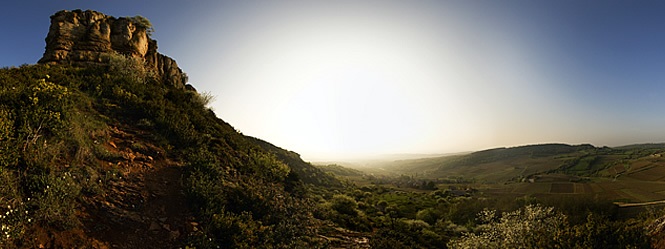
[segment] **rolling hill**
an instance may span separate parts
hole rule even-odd
[[[461,155],[396,161],[380,165],[382,171],[366,171],[374,174],[405,175],[427,180],[438,180],[444,182],[448,179],[453,179],[458,182],[470,182],[492,186],[485,191],[492,193],[507,193],[517,195],[575,194],[579,195],[600,196],[607,199],[624,202],[640,202],[665,200],[665,160],[662,156],[665,151],[665,144],[638,144],[612,148],[606,147],[595,147],[591,145],[541,144],[507,148],[498,148]]]
[[[536,234],[525,228],[519,236],[546,246],[556,242],[561,248],[618,247],[642,248],[664,237],[661,213],[624,220],[616,214],[617,205],[607,200],[654,202],[665,199],[665,147],[659,143],[612,148],[583,145],[547,144],[495,149],[451,156],[397,161],[382,166],[384,171],[397,175],[398,184],[371,183],[354,187],[353,180],[375,176],[336,165],[316,167],[302,160],[297,153],[240,133],[208,108],[210,98],[187,83],[187,77],[174,60],[157,52],[157,42],[150,37],[151,23],[143,17],[113,17],[94,11],[59,11],[52,16],[45,54],[38,64],[0,69],[0,242],[0,248],[416,248],[471,248],[463,244],[483,237],[470,234],[494,226],[502,227],[496,231],[542,224],[543,218],[553,222]],[[508,212],[504,217],[536,214],[520,226],[505,226],[504,222],[524,219],[498,219],[497,210]],[[344,176],[343,183],[333,175]]]

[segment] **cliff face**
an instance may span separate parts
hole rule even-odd
[[[108,62],[109,55],[116,53],[142,59],[146,62],[146,67],[154,71],[158,77],[161,77],[164,83],[181,88],[187,83],[187,78],[174,59],[157,52],[157,42],[149,37],[148,32],[149,27],[145,27],[132,18],[117,18],[98,12],[89,10],[83,11],[79,10],[69,11],[63,10],[51,16],[51,25],[46,39],[46,49],[39,63],[104,63]]]

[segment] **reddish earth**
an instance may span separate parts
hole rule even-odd
[[[192,231],[193,218],[189,212],[182,186],[183,168],[177,163],[170,160],[163,150],[150,143],[149,134],[143,131],[124,129],[113,129],[108,148],[112,153],[120,153],[125,160],[116,163],[115,168],[121,170],[124,176],[109,181],[108,188],[103,196],[94,198],[82,213],[85,232],[93,241],[98,241],[98,248],[179,248],[186,235]]]
[[[104,146],[113,157],[107,161],[99,161],[101,168],[110,172],[118,172],[97,177],[103,189],[100,194],[83,197],[82,206],[77,214],[82,223],[81,227],[59,232],[55,229],[47,229],[37,226],[31,228],[37,236],[32,241],[26,242],[26,247],[43,248],[95,248],[99,249],[114,248],[180,248],[187,235],[197,229],[187,205],[182,185],[184,169],[181,164],[173,161],[166,156],[164,150],[151,143],[149,132],[126,128],[114,128],[110,133],[110,137]]]
[[[104,145],[110,155],[107,159],[98,161],[100,168],[104,171],[94,178],[102,187],[99,193],[85,195],[76,214],[82,223],[79,227],[63,231],[33,225],[30,233],[35,235],[32,240],[23,242],[22,248],[90,248],[99,249],[122,248],[184,248],[188,235],[198,230],[198,225],[189,209],[182,182],[185,169],[180,162],[175,162],[167,156],[164,150],[155,145],[148,132],[129,128],[113,128]],[[324,241],[332,248],[369,248],[368,235],[338,228],[329,223],[321,232],[317,239]]]

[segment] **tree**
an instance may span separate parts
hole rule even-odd
[[[146,31],[146,33],[149,37],[154,31],[154,29],[151,22],[146,18],[142,16],[138,15],[137,16],[131,17],[127,17],[135,26]]]

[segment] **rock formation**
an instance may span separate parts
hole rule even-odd
[[[132,18],[124,17],[116,18],[99,12],[88,10],[84,11],[80,10],[68,11],[64,10],[56,13],[51,17],[51,25],[46,39],[46,49],[39,63],[57,64],[62,63],[80,64],[85,63],[107,63],[110,55],[115,53],[142,59],[146,62],[146,67],[151,70],[166,83],[182,89],[187,82],[187,78],[174,59],[157,52],[157,42],[149,37],[150,28],[139,22],[137,17]]]

